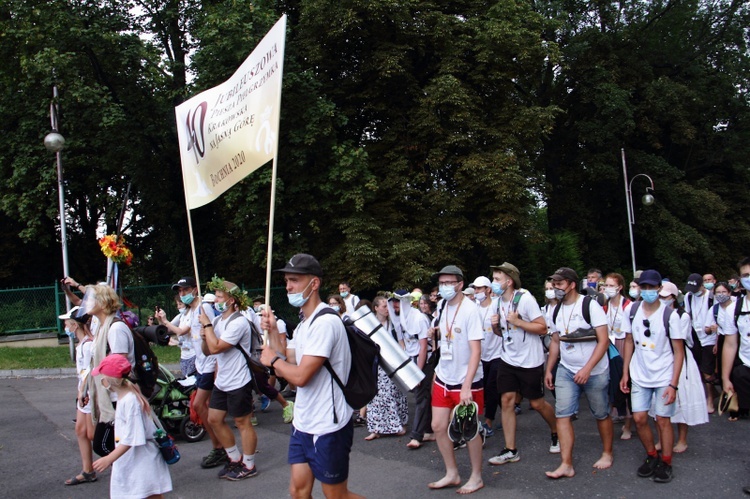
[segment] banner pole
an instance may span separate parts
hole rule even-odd
[[[192,257],[193,261],[196,284],[199,296],[202,296],[201,287],[201,282],[199,277],[197,261],[191,215],[191,209],[189,204],[188,187],[183,173],[183,184],[185,199],[185,203],[187,214],[188,226]]]
[[[275,210],[278,152],[278,148],[280,129],[281,104],[283,85],[283,76],[285,53],[286,27],[287,15],[282,15],[284,35],[282,39],[281,57],[277,106],[278,111],[277,115],[275,149],[272,164],[272,172],[270,202],[268,232],[267,254],[266,269],[265,296],[265,301],[266,309],[271,313],[270,292],[271,286],[272,264],[273,241]],[[263,330],[264,344],[269,345],[270,341],[268,330]]]

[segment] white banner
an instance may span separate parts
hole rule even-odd
[[[279,119],[286,29],[286,14],[273,27],[229,80],[222,84],[198,94],[175,108],[187,209],[194,209],[211,202],[250,173],[274,158],[277,152]]]

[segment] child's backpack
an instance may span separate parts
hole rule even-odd
[[[379,352],[380,348],[371,338],[359,329],[351,321],[345,320],[344,324],[351,354],[351,367],[347,383],[344,385],[331,366],[330,362],[327,358],[324,365],[331,375],[332,379],[336,382],[343,392],[347,402],[353,409],[358,409],[367,405],[378,393],[377,381],[378,377]],[[333,309],[327,307],[311,318],[311,325],[320,316],[329,314],[339,316]],[[334,423],[338,423],[338,418],[334,409]]]
[[[135,366],[131,375],[131,381],[135,382],[139,387],[142,393],[146,398],[150,398],[154,394],[157,383],[157,378],[159,370],[158,358],[150,347],[149,343],[141,333],[134,329],[128,327],[133,337],[134,349]],[[118,321],[129,325],[119,317],[115,317],[113,324]],[[106,351],[109,353],[109,346]]]

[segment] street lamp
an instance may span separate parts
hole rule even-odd
[[[636,270],[636,263],[634,246],[633,229],[635,222],[632,194],[632,181],[641,176],[648,179],[650,183],[650,187],[646,187],[646,194],[643,194],[642,201],[645,206],[654,205],[655,199],[652,193],[655,189],[653,180],[647,175],[642,173],[635,175],[629,182],[627,172],[625,152],[623,147],[621,153],[624,179],[626,196],[628,219],[628,224],[630,240],[631,256],[633,273],[635,276]]]
[[[67,243],[65,215],[65,208],[62,167],[61,152],[65,144],[65,139],[59,132],[59,111],[57,102],[58,98],[58,88],[53,84],[53,98],[50,104],[51,133],[47,134],[44,139],[44,145],[47,150],[56,154],[58,192],[60,219],[62,252],[63,268],[63,277],[69,276],[68,262]],[[74,359],[74,341],[69,341],[71,359]],[[66,311],[70,311],[71,305],[70,301],[66,293]]]

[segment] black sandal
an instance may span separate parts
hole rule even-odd
[[[82,471],[81,473],[65,481],[65,485],[70,485],[68,486],[77,485],[83,483],[96,482],[97,478],[95,470],[89,473]],[[78,479],[78,476],[82,476],[84,479]]]

